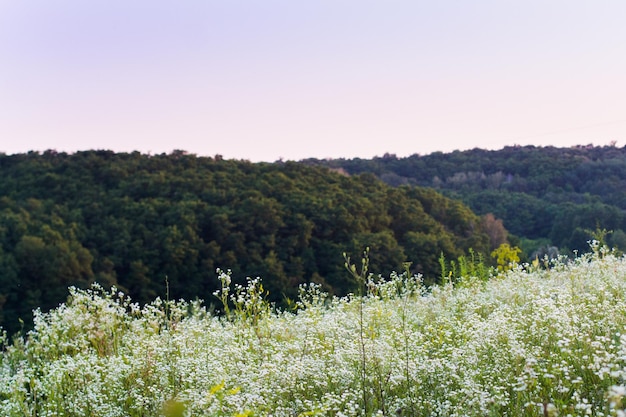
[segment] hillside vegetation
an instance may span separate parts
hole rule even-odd
[[[231,275],[220,274],[222,288],[215,294],[225,302],[225,315],[213,316],[198,303],[156,300],[143,308],[115,290],[72,290],[70,301],[46,314],[38,313],[30,337],[5,346],[0,355],[0,415],[11,417],[54,415],[59,417],[210,416],[436,416],[457,417],[512,416],[624,416],[626,388],[626,261],[595,245],[594,252],[570,263],[553,262],[550,269],[518,268],[487,281],[465,278],[456,285],[433,286],[428,292],[419,277],[393,274],[388,280],[378,280],[357,270],[363,297],[331,298],[314,285],[302,287],[298,312],[275,311],[266,300],[259,280],[251,280],[243,287],[231,283]]]
[[[369,160],[365,159],[307,160],[306,164],[323,165],[342,170],[351,175],[368,172],[395,186],[406,184],[431,187],[453,198],[461,200],[480,216],[490,213],[503,220],[504,228],[521,239],[520,244],[529,257],[543,246],[541,253],[546,253],[546,247],[554,246],[564,253],[586,250],[588,240],[592,237],[590,231],[613,231],[607,237],[607,244],[626,251],[626,148],[582,146],[569,148],[514,146],[495,151],[477,149],[447,153],[438,152],[421,156],[416,154],[406,158],[398,158],[390,154]]]
[[[66,299],[68,285],[85,288],[95,281],[107,288],[114,284],[139,302],[148,302],[157,296],[188,299],[207,298],[220,286],[215,268],[230,268],[240,284],[246,276],[262,276],[273,301],[297,298],[298,284],[314,282],[334,294],[342,295],[354,290],[355,282],[344,269],[343,252],[359,256],[366,246],[371,248],[371,268],[382,271],[402,270],[404,261],[412,261],[412,273],[422,273],[431,283],[440,276],[438,257],[443,253],[447,259],[455,259],[472,248],[478,253],[489,253],[493,245],[506,241],[505,230],[474,215],[465,205],[424,187],[389,187],[371,174],[348,176],[323,168],[294,163],[255,164],[248,162],[199,157],[178,151],[168,155],[149,155],[94,151],[69,154],[51,152],[0,156],[0,325],[12,332],[20,328],[19,318],[28,325],[33,307],[48,310]]]

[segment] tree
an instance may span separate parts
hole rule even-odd
[[[490,245],[490,250],[494,250],[503,244],[507,242],[507,232],[503,225],[502,219],[496,219],[494,215],[488,212],[486,215],[482,217],[482,226],[489,238]]]

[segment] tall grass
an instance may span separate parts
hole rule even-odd
[[[569,263],[555,262],[550,269],[516,268],[489,281],[464,277],[459,284],[424,289],[419,277],[393,273],[387,280],[368,275],[363,296],[329,297],[314,285],[302,287],[297,312],[278,312],[264,299],[260,280],[250,279],[247,286],[231,286],[229,273],[222,273],[223,288],[215,295],[225,303],[220,317],[208,313],[200,303],[158,300],[142,308],[114,289],[71,290],[69,302],[48,313],[36,312],[34,329],[26,338],[7,341],[3,335],[0,359],[0,416],[383,416],[625,416],[626,338],[626,260],[596,247],[595,252]]]

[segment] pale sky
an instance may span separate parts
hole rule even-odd
[[[525,145],[626,144],[626,0],[89,0],[0,0],[0,151],[8,154],[51,149],[68,152],[92,149],[162,153],[178,149],[201,155],[269,162],[279,159],[374,157],[388,152],[399,156],[475,148],[498,149],[508,145]]]

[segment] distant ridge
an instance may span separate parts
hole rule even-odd
[[[509,146],[499,150],[476,149],[446,153],[438,152],[421,156],[416,154],[402,159],[390,154],[370,159],[342,159],[324,160],[308,159],[301,162],[310,165],[320,165],[344,170],[352,175],[369,172],[390,185],[414,185],[432,188],[450,197],[460,199],[479,215],[491,213],[502,219],[506,228],[519,238],[519,242],[528,256],[545,246],[555,246],[565,253],[575,250],[586,250],[588,240],[602,230],[613,231],[606,236],[607,243],[622,250],[626,249],[626,147],[618,148],[614,143],[609,146],[584,145],[561,148],[555,147]]]

